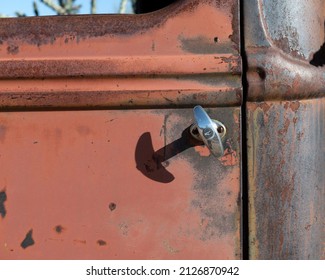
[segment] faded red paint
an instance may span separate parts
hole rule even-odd
[[[0,258],[5,259],[237,259],[241,257],[240,222],[241,207],[240,196],[240,161],[232,162],[231,166],[224,166],[214,157],[208,156],[205,148],[198,148],[186,129],[193,123],[192,107],[198,104],[211,107],[209,114],[224,123],[228,130],[225,141],[232,140],[239,160],[240,150],[241,61],[239,53],[238,1],[187,0],[178,2],[164,10],[145,15],[124,16],[108,15],[89,16],[1,19],[0,30],[0,107],[10,112],[0,112],[0,164],[3,168],[0,177],[1,202],[0,239]],[[196,149],[206,151],[202,155]],[[85,111],[66,111],[78,109]]]
[[[241,62],[239,53],[238,26],[238,4],[235,0],[226,2],[205,0],[190,0],[179,2],[163,10],[148,14],[130,16],[104,15],[86,16],[33,18],[21,19],[1,19],[0,32],[1,41],[0,48],[0,76],[2,80],[0,87],[0,107],[66,107],[140,107],[194,105],[198,104],[214,106],[237,105],[241,104],[241,78]],[[12,79],[25,78],[17,83]]]
[[[199,155],[205,157],[207,157],[211,155],[211,153],[207,147],[205,146],[196,146],[195,149],[196,153],[197,151]]]
[[[239,178],[240,174],[239,165],[234,169],[224,170],[224,175],[219,177],[219,166],[210,164],[216,159],[202,157],[192,148],[169,159],[166,169],[173,174],[174,180],[167,184],[153,181],[137,170],[136,166],[135,149],[139,138],[143,132],[149,132],[152,136],[154,150],[158,150],[166,144],[175,140],[191,122],[191,109],[185,115],[182,110],[138,111],[126,111],[35,112],[0,113],[0,121],[7,128],[5,138],[1,145],[2,151],[0,161],[2,168],[0,179],[0,185],[6,188],[7,200],[5,204],[7,215],[0,222],[0,259],[87,259],[91,258],[102,259],[112,258],[117,259],[229,259],[240,258],[240,210],[237,199],[240,193]],[[23,249],[20,244],[30,230],[34,243]],[[217,222],[220,217],[208,215],[219,212],[226,220],[225,224]],[[210,202],[205,199],[205,193],[217,195]],[[197,166],[195,162],[202,162],[207,170]],[[207,180],[202,186],[202,176]],[[164,133],[160,134],[163,126]]]

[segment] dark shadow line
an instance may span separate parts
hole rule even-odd
[[[242,71],[243,101],[241,109],[242,115],[241,130],[242,134],[241,141],[241,153],[242,157],[241,172],[241,176],[242,180],[241,184],[242,206],[241,234],[242,242],[242,257],[245,261],[249,259],[249,209],[248,176],[247,137],[247,117],[246,108],[248,88],[248,83],[246,74],[248,69],[247,56],[246,57],[245,46],[244,21],[244,0],[240,0],[240,45],[242,61]]]

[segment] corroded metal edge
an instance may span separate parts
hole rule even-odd
[[[325,68],[313,66],[310,62],[312,57],[322,45],[324,38],[324,12],[325,2],[317,0],[299,2],[300,11],[306,15],[305,24],[301,24],[300,20],[288,20],[289,15],[292,11],[297,9],[297,1],[288,0],[278,3],[272,0],[267,2],[263,0],[249,0],[244,2],[244,18],[245,50],[247,61],[248,101],[307,99],[325,97]],[[300,38],[306,38],[302,43]],[[284,15],[283,9],[288,13]]]
[[[325,183],[324,176],[325,161],[324,146],[324,121],[325,67],[317,67],[310,61],[324,42],[324,12],[325,2],[317,0],[307,1],[298,1],[248,0],[244,2],[244,23],[245,51],[247,62],[247,101],[246,108],[248,180],[249,258],[256,259],[325,259],[324,202]],[[298,22],[294,19],[288,20],[293,11],[297,10]],[[305,24],[301,22],[300,12],[305,14]],[[300,41],[309,36],[315,39]]]

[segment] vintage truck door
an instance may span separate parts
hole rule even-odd
[[[111,15],[0,19],[0,107],[0,259],[241,259],[241,108],[242,95],[241,82],[241,60],[239,52],[239,10],[238,1],[187,0],[178,2],[156,12],[143,15]],[[226,126],[223,139],[224,153],[217,157],[211,155],[209,149],[191,135],[190,127],[194,122],[193,107],[201,104],[212,118]]]

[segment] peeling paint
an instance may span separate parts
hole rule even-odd
[[[7,213],[5,206],[5,202],[7,201],[7,195],[5,190],[4,190],[0,192],[0,214],[2,218],[6,218],[5,217]]]
[[[25,238],[20,245],[23,249],[25,249],[29,247],[34,245],[35,243],[35,242],[32,236],[33,232],[32,228],[26,235]]]
[[[100,246],[106,246],[107,244],[107,242],[103,240],[97,240],[97,244]]]
[[[212,54],[221,53],[219,54],[228,53],[232,53],[236,54],[237,52],[238,51],[234,50],[232,44],[229,42],[220,42],[219,38],[216,42],[216,37],[214,38],[208,38],[200,36],[199,37],[189,38],[185,38],[181,35],[179,38],[181,45],[182,50],[183,50],[190,53],[199,54]]]
[[[8,46],[7,49],[8,54],[14,55],[19,53],[19,46],[12,44]]]
[[[110,211],[114,211],[115,210],[117,206],[116,203],[112,202],[109,204],[109,207]]]
[[[56,225],[58,226],[55,226],[54,230],[59,234],[60,234],[66,229],[60,225]]]

